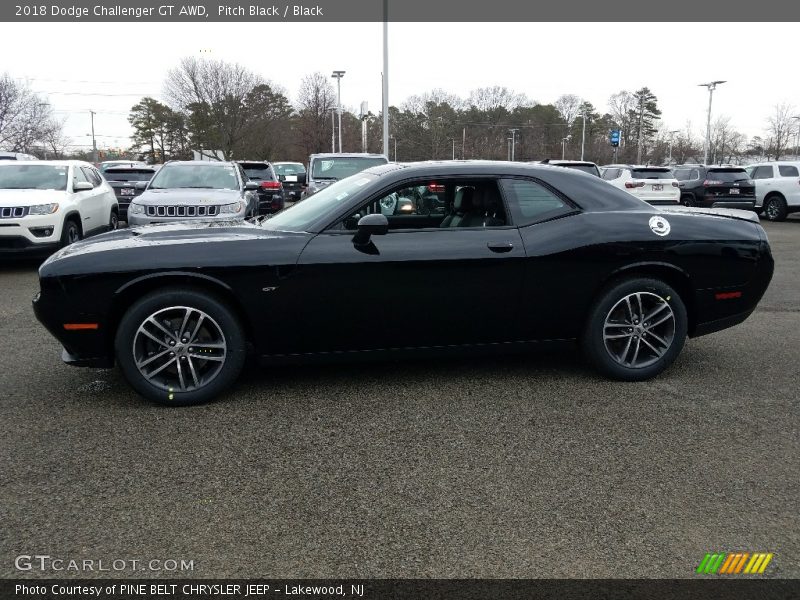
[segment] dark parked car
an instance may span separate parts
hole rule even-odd
[[[136,391],[154,401],[177,406],[208,401],[232,385],[242,369],[248,347],[265,364],[364,355],[417,356],[423,353],[525,349],[548,340],[577,340],[593,364],[608,377],[634,381],[650,379],[672,364],[687,338],[708,334],[740,323],[752,313],[772,278],[773,261],[766,236],[754,212],[653,207],[593,176],[571,170],[515,163],[467,161],[383,165],[333,183],[309,198],[261,222],[185,223],[111,232],[60,251],[40,266],[40,293],[33,301],[36,316],[65,347],[62,357],[68,364],[93,367],[118,365]],[[435,182],[446,209],[385,215],[381,209],[386,197]]]
[[[257,194],[258,196],[258,214],[262,215],[275,213],[283,209],[285,205],[285,194],[283,185],[277,176],[273,167],[270,163],[263,161],[238,161],[249,181],[252,181],[258,184]]]
[[[283,185],[284,189],[290,200],[296,201],[300,199],[302,193],[306,186],[306,170],[304,164],[293,162],[274,162],[272,165],[279,179]]]
[[[137,182],[146,182],[150,181],[157,170],[150,166],[134,166],[126,165],[124,166],[112,166],[106,169],[103,175],[113,189],[117,198],[119,209],[119,216],[120,220],[127,221],[127,215],[128,207],[132,199],[142,193],[144,189],[141,185],[137,186]]]
[[[679,165],[672,168],[679,183],[681,203],[686,206],[737,208],[752,210],[755,204],[755,184],[743,167],[729,166]]]

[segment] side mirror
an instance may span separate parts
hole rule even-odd
[[[259,185],[257,182],[253,181],[247,181],[245,184],[244,189],[248,191],[255,191],[255,190],[259,189]]]
[[[355,245],[365,245],[369,243],[372,235],[386,235],[388,232],[388,220],[386,216],[382,214],[377,213],[367,215],[359,219],[357,226],[357,231],[352,240]]]
[[[94,186],[90,183],[85,181],[79,182],[73,182],[73,191],[76,192],[92,190]]]
[[[147,181],[139,181],[135,182],[134,187],[137,190],[145,190],[149,182]]]

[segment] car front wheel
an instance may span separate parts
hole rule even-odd
[[[144,297],[129,308],[122,318],[115,337],[115,353],[123,374],[133,388],[143,396],[157,403],[173,406],[183,406],[204,403],[214,398],[234,383],[241,371],[245,360],[245,340],[243,330],[235,314],[226,304],[213,296],[198,290],[165,289],[154,292]]]
[[[635,278],[617,282],[603,292],[592,307],[582,341],[584,351],[590,361],[601,372],[615,379],[630,381],[641,381],[654,377],[672,364],[684,346],[687,330],[687,313],[681,298],[670,286],[659,280],[647,278]]]

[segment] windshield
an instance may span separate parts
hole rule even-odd
[[[328,157],[315,159],[312,164],[312,178],[316,180],[333,179],[343,179],[360,172],[373,166],[387,164],[387,160],[382,157]]]
[[[749,180],[750,178],[747,173],[743,168],[738,169],[708,169],[707,179],[720,181],[726,183]]]
[[[302,164],[296,163],[273,164],[273,167],[276,173],[283,176],[288,175],[292,175],[301,174],[306,172],[305,168]]]
[[[0,189],[26,189],[57,190],[61,191],[66,190],[68,166],[29,165],[9,164],[0,167]]]
[[[234,167],[228,164],[211,166],[191,164],[185,165],[175,164],[177,165],[168,165],[160,169],[153,179],[150,189],[166,189],[187,188],[220,189],[238,190],[239,186]]]
[[[674,179],[675,177],[670,169],[643,168],[641,169],[633,169],[631,174],[633,179]]]
[[[367,184],[375,180],[377,176],[370,174],[359,174],[342,180],[330,185],[313,195],[276,214],[264,222],[263,226],[268,229],[297,232],[308,231],[309,227],[318,219],[328,213],[334,211],[342,204],[346,202]]]
[[[148,181],[154,176],[154,171],[146,169],[137,170],[129,169],[119,169],[109,168],[104,173],[104,175],[108,181],[124,182]]]

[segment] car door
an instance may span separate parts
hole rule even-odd
[[[298,341],[303,351],[328,352],[503,342],[513,338],[522,280],[524,251],[518,230],[510,223],[496,181],[448,180],[446,184],[453,193],[461,185],[478,185],[501,204],[496,208],[503,216],[485,220],[488,225],[476,226],[441,227],[447,215],[445,210],[432,211],[418,206],[402,215],[386,216],[391,228],[386,235],[373,235],[367,245],[354,244],[354,229],[359,218],[367,214],[381,214],[381,202],[392,195],[402,195],[398,189],[389,189],[373,195],[353,213],[335,223],[311,240],[300,255],[295,283],[297,296],[304,299],[297,305]],[[430,180],[405,182],[403,190],[429,184]],[[436,178],[439,186],[445,178]]]
[[[774,189],[774,180],[773,165],[760,165],[755,168],[752,177],[755,182],[756,194],[756,206],[763,206],[764,199],[768,193]]]
[[[90,167],[84,166],[81,168],[87,181],[92,184],[93,188],[87,191],[87,195],[84,201],[91,218],[91,230],[95,231],[108,225],[110,214],[110,209],[107,205],[102,177]],[[88,232],[90,230],[84,229]]]
[[[80,214],[82,231],[84,235],[90,233],[94,228],[98,227],[98,220],[99,216],[96,204],[96,197],[95,188],[87,190],[74,191],[74,199]],[[92,183],[87,176],[85,170],[80,166],[77,165],[73,167],[73,190],[76,183]]]

